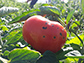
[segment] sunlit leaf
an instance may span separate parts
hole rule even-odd
[[[75,9],[73,10],[69,13],[68,14],[66,21],[66,23],[67,25],[73,15],[75,11]]]
[[[18,22],[24,21],[29,18],[29,17],[37,14],[37,11],[41,11],[38,9],[35,9],[27,11],[23,13],[21,13],[23,14],[15,18],[11,21],[7,24],[12,24]]]
[[[73,43],[79,45],[81,45],[81,43],[79,39],[77,38],[79,37],[76,37],[72,39],[71,40],[66,42],[66,44],[70,44]],[[79,36],[84,42],[84,34],[83,34]]]
[[[75,50],[71,51],[70,52],[65,55],[67,56],[82,56],[82,55],[79,51]]]
[[[0,17],[1,17],[10,13],[13,13],[18,11],[19,9],[18,8],[8,7],[4,7],[0,8]]]
[[[58,15],[59,16],[60,15],[60,11],[57,7],[51,6],[43,6],[41,7],[40,8],[41,12],[45,14],[52,15]]]
[[[79,51],[75,50],[73,51],[72,51],[66,54],[66,57],[71,58],[84,58],[84,54],[83,56]]]
[[[66,10],[64,9],[62,9],[62,13],[65,13]]]
[[[18,41],[22,43],[23,44],[27,44],[27,42],[25,42],[24,38],[23,40],[23,36],[21,36],[21,37]]]
[[[81,6],[83,14],[84,14],[84,0],[81,0]]]
[[[17,33],[12,37],[10,38],[12,39],[8,40],[8,42],[6,44],[14,43],[18,41],[22,36],[22,31],[20,31]]]
[[[9,51],[6,50],[3,55],[6,56],[10,55],[9,54]]]
[[[11,44],[17,43],[17,42],[22,36],[22,28],[17,28],[19,29],[15,29],[9,32],[3,39],[3,40],[7,40],[6,44],[10,44],[13,43]]]
[[[43,4],[40,6],[49,6],[49,4]]]
[[[70,26],[73,28],[77,26],[78,25],[74,23]]]
[[[74,58],[68,58],[64,60],[64,63],[73,63],[78,62],[78,59],[76,58],[72,59]]]
[[[24,49],[14,49],[14,50],[10,52],[8,58],[10,59],[10,63],[35,63],[38,58],[40,57],[40,53],[36,51],[32,50]]]
[[[65,57],[72,58],[82,58],[83,60],[84,56],[84,55],[82,56],[67,56]]]
[[[8,28],[4,25],[2,26],[0,26],[0,28],[4,31],[8,31]]]

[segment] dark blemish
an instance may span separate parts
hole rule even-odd
[[[62,33],[59,34],[62,36]]]
[[[45,36],[42,37],[45,38]]]
[[[53,38],[56,39],[55,35]]]
[[[44,23],[47,25],[48,22]]]
[[[47,29],[47,27],[42,27],[43,29]]]
[[[54,25],[51,26],[54,27]]]
[[[59,29],[58,26],[57,29]]]
[[[65,39],[65,37],[62,38]]]

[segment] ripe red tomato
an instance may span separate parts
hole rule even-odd
[[[39,16],[33,16],[26,20],[26,21],[23,26],[23,31],[22,31],[23,33],[23,37],[25,41],[29,44],[35,49],[40,52],[43,53],[47,50],[49,50],[55,53],[61,49],[61,48],[65,43],[67,37],[67,33],[63,26],[59,23],[57,22],[51,21],[43,17],[38,15]]]

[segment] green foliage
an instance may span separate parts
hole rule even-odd
[[[39,11],[39,9],[32,9],[32,10],[21,13],[23,14],[17,17],[8,23],[10,24],[22,21],[24,21],[29,18],[29,17],[37,14],[35,11]]]
[[[82,45],[80,41],[77,37],[75,37],[69,41],[65,42],[68,44],[74,43],[74,44],[81,45],[82,47]],[[84,42],[84,34],[83,34],[79,36]],[[74,45],[74,46],[75,46],[76,45]]]
[[[0,17],[1,17],[10,13],[13,13],[18,11],[20,9],[17,8],[7,7],[4,7],[0,8]]]
[[[66,21],[66,23],[67,25],[73,15],[75,11],[75,9],[69,13],[68,14]]]
[[[9,51],[6,50],[3,54],[4,56],[8,56],[9,55]]]
[[[22,36],[22,27],[20,28],[16,28],[10,31],[3,39],[3,40],[7,39],[8,42],[5,44],[10,44],[14,43],[12,44],[16,43],[17,43],[17,42]],[[10,36],[11,36],[11,37],[10,38]]]
[[[45,14],[53,15],[57,15],[58,17],[60,14],[60,10],[57,8],[53,6],[43,6],[41,7],[40,8],[41,12]]]
[[[0,28],[4,31],[8,31],[8,28],[6,26],[2,25],[1,27],[0,25]]]
[[[55,53],[54,53],[50,51],[46,51],[43,55],[36,63],[53,63],[51,62],[55,63],[59,63],[59,60],[57,60]]]
[[[83,14],[84,14],[84,0],[81,1],[81,6]]]
[[[51,4],[50,2],[49,4],[36,3],[34,7],[36,8],[31,9],[29,8],[29,4],[27,3],[22,3],[18,2],[15,0],[1,0],[0,3],[0,63],[4,63],[2,62],[9,63],[72,63],[70,62],[76,63],[80,63],[84,62],[84,43],[83,45],[84,39],[84,14],[83,16],[84,8],[84,0],[81,0],[81,5],[79,0],[71,0],[66,3],[59,1],[61,0],[52,0]],[[61,50],[55,53],[51,52],[52,51],[47,51],[42,54],[34,49],[31,45],[26,43],[23,38],[22,33],[22,28],[25,20],[34,15],[40,15],[44,16],[46,14],[45,18],[55,21],[57,21],[61,23],[66,28],[67,32],[67,38],[66,43],[62,48]],[[53,2],[54,1],[54,4]],[[8,10],[5,10],[6,9]],[[17,11],[19,12],[16,12]],[[17,13],[14,13],[15,12]]]
[[[16,49],[12,51],[9,53],[8,59],[9,58],[10,59],[10,63],[35,63],[38,58],[40,57],[40,53],[37,52],[32,50],[22,49]]]

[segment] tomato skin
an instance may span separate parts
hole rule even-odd
[[[23,30],[22,31],[24,40],[28,43],[35,49],[40,52],[43,53],[47,50],[49,50],[55,53],[60,50],[63,45],[65,44],[67,36],[67,33],[63,26],[59,23],[57,22],[51,21],[43,17],[38,15],[39,16],[33,16],[26,20],[26,21],[23,26]]]

